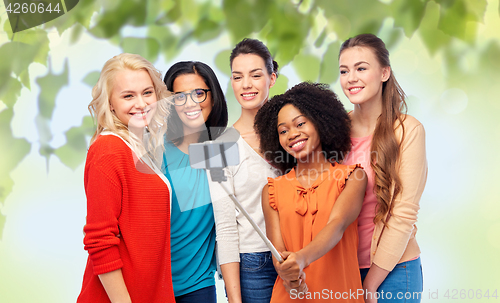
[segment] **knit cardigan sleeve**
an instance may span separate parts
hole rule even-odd
[[[427,177],[427,165],[425,145],[425,133],[423,125],[414,118],[408,115],[405,121],[405,133],[401,147],[399,175],[402,183],[402,190],[395,198],[392,213],[380,238],[380,242],[376,251],[373,262],[382,268],[391,271],[400,260],[407,247],[410,238],[414,233],[415,225],[420,207],[419,204],[425,185]]]
[[[93,268],[94,275],[98,275],[118,269],[123,266],[118,247],[120,241],[119,234],[118,219],[120,215],[123,190],[119,179],[120,175],[119,166],[117,164],[123,156],[124,150],[116,149],[112,152],[103,146],[104,140],[94,142],[89,150],[86,164],[84,181],[87,200],[87,222],[84,228],[85,235],[84,240],[85,250],[88,251]]]

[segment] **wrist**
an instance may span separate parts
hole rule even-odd
[[[226,288],[226,294],[228,301],[228,303],[240,303],[242,302],[240,290],[233,286],[234,287],[230,289]]]
[[[228,303],[242,303],[242,302],[241,298],[238,298],[234,297],[232,298],[228,298]]]
[[[368,291],[372,292],[376,292],[380,284],[378,284],[374,281],[371,279],[365,279],[363,283],[363,288]]]
[[[307,254],[301,250],[297,252],[296,253],[296,258],[297,262],[301,268],[302,269],[306,268],[310,263]]]
[[[364,283],[363,284],[363,289],[364,289],[370,292],[374,292],[377,291],[378,288],[373,286],[374,285],[368,285]]]
[[[374,263],[373,263],[369,270],[363,283],[363,285],[365,289],[375,290],[376,291],[386,278],[387,276],[390,272],[381,268]]]

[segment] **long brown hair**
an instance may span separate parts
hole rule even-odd
[[[404,129],[403,122],[406,116],[407,106],[405,101],[406,95],[396,80],[391,68],[389,79],[383,83],[382,94],[382,112],[378,118],[371,145],[371,165],[375,173],[375,192],[377,199],[377,208],[374,223],[381,221],[385,224],[389,214],[392,210],[394,197],[403,190],[398,170],[400,158],[400,151],[402,139],[398,142],[395,134],[395,130],[399,125],[402,129],[403,139],[404,137]],[[390,67],[389,53],[383,41],[373,34],[361,34],[345,41],[340,47],[339,56],[344,50],[354,47],[366,47],[373,51],[379,63],[383,67]]]

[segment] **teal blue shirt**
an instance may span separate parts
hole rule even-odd
[[[189,164],[189,156],[178,149],[171,141],[165,143],[165,151],[163,157],[165,175],[171,183],[172,191],[171,234],[171,261],[173,286],[175,296],[183,295],[215,284],[214,274],[216,269],[215,246],[215,228],[213,211],[206,171],[202,169],[192,169]]]

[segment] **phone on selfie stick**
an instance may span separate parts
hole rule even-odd
[[[226,166],[233,166],[239,164],[239,152],[237,142],[207,141],[208,142],[200,143],[190,144],[188,148],[190,165],[193,169],[204,169],[209,170],[212,181],[219,183],[234,203],[239,210],[244,215],[254,228],[270,250],[274,257],[281,263],[283,262],[282,257],[273,245],[237,199],[222,182],[227,180],[223,170]]]

